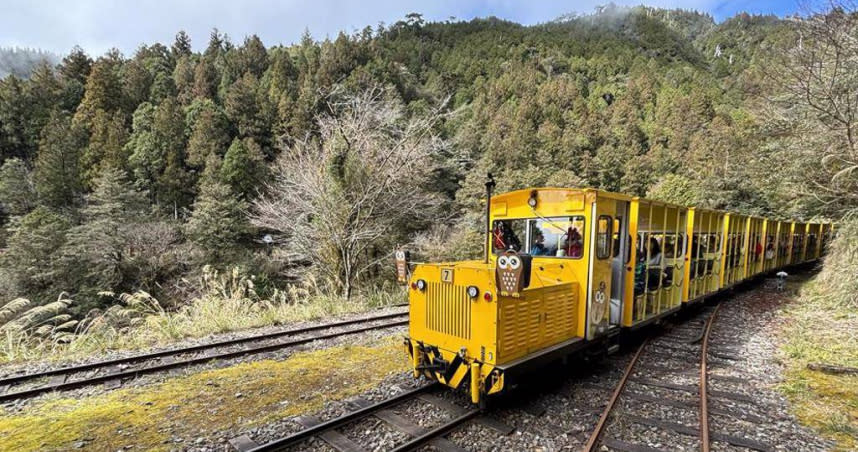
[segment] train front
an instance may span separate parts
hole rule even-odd
[[[409,289],[410,318],[409,337],[404,344],[410,356],[415,377],[422,375],[455,389],[466,386],[474,403],[479,403],[482,396],[499,392],[503,387],[503,376],[501,371],[495,369],[496,355],[497,296],[494,262],[464,261],[455,263],[421,264],[416,266],[410,278]]]

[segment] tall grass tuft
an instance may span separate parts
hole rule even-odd
[[[290,285],[282,290],[274,290],[262,298],[257,291],[254,276],[235,269],[222,273],[207,265],[196,283],[198,295],[177,309],[166,309],[155,297],[144,291],[116,294],[103,291],[100,296],[113,298],[115,303],[105,310],[94,310],[80,322],[74,321],[68,311],[73,301],[64,294],[55,303],[33,307],[27,299],[15,299],[0,308],[0,333],[3,341],[0,345],[0,363],[33,359],[58,360],[91,355],[111,350],[138,349],[161,345],[187,338],[277,324],[307,320],[348,313],[394,304],[404,300],[403,289],[393,286],[386,286],[361,293],[349,300],[327,294],[316,280],[309,277],[299,284]]]
[[[858,308],[858,211],[844,217],[843,222],[837,224],[835,237],[832,241],[824,258],[824,265],[816,279],[817,283],[809,294],[819,302],[854,309]]]

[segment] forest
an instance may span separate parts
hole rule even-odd
[[[30,334],[54,334],[77,330],[113,306],[143,305],[166,310],[178,310],[209,288],[212,275],[232,275],[258,301],[299,304],[311,291],[339,301],[393,294],[392,250],[404,245],[425,259],[462,258],[479,253],[482,183],[487,171],[497,175],[499,192],[529,186],[588,186],[693,205],[794,219],[844,221],[858,205],[855,78],[857,74],[856,12],[836,7],[795,20],[740,14],[721,22],[694,11],[608,5],[590,14],[565,16],[545,24],[526,26],[494,18],[430,23],[414,12],[398,22],[318,41],[308,33],[292,46],[267,46],[254,34],[236,41],[214,29],[203,46],[180,30],[172,43],[143,44],[130,56],[115,50],[94,56],[75,46],[58,64],[41,63],[27,77],[11,74],[0,80],[0,245],[0,323],[20,319]],[[854,304],[856,280],[841,295]]]

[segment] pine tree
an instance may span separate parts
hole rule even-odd
[[[198,62],[194,70],[194,75],[193,96],[199,98],[208,98],[213,99],[216,97],[218,81],[219,79],[215,66],[209,57],[203,57]]]
[[[148,190],[152,190],[156,179],[163,169],[163,157],[160,153],[161,149],[158,143],[154,128],[155,107],[144,101],[134,113],[132,123],[132,131],[124,151],[128,156],[129,166],[133,173],[136,184]]]
[[[176,35],[173,45],[171,47],[171,51],[174,58],[178,61],[182,57],[188,57],[192,54],[191,39],[184,30],[180,30]]]
[[[59,67],[60,74],[68,81],[75,81],[83,85],[85,85],[92,68],[92,59],[84,52],[82,48],[76,45],[68,55],[64,57]]]
[[[229,122],[219,107],[212,102],[208,102],[202,106],[195,120],[191,126],[192,130],[188,145],[188,164],[196,168],[203,167],[209,155],[223,156],[229,144]]]
[[[125,262],[129,259],[127,247],[129,227],[141,222],[141,218],[146,212],[146,200],[144,195],[136,191],[126,179],[123,171],[114,168],[106,167],[96,180],[93,192],[86,197],[86,205],[81,211],[82,223],[70,230],[66,246],[62,250],[64,260],[69,263],[70,271],[76,274],[78,292],[89,295],[102,290],[115,290],[125,279]]]
[[[40,200],[43,204],[59,209],[71,207],[78,203],[83,188],[79,165],[80,156],[85,143],[85,135],[81,129],[73,124],[70,117],[62,113],[54,113],[44,130],[36,160],[34,177],[36,189]]]
[[[97,176],[102,173],[103,168],[110,167],[124,170],[128,169],[128,159],[127,150],[125,146],[129,138],[129,134],[125,127],[124,113],[118,111],[111,114],[99,109],[93,119],[91,127],[91,136],[88,144],[81,157],[81,163],[84,185],[91,188]]]
[[[266,48],[258,36],[254,34],[246,38],[242,47],[240,50],[241,54],[240,69],[240,73],[249,72],[258,79],[262,77],[269,65],[269,60]]]
[[[35,152],[35,146],[29,142],[28,135],[27,109],[29,104],[25,91],[25,83],[13,74],[4,79],[0,80],[0,158],[18,157],[27,160],[31,160]]]
[[[252,198],[260,189],[266,167],[261,149],[250,137],[240,141],[237,137],[232,143],[224,158],[220,171],[221,180],[231,186],[234,192],[248,199]]]
[[[46,206],[39,206],[12,224],[6,249],[0,256],[0,266],[10,273],[18,290],[32,299],[41,301],[50,298],[55,298],[60,291],[73,289],[64,285],[68,284],[60,270],[60,253],[56,252],[64,245],[71,223],[64,217]]]
[[[97,110],[112,112],[120,109],[125,106],[120,69],[122,61],[118,51],[113,51],[98,59],[93,65],[91,72],[87,78],[84,97],[77,109],[75,116],[75,121],[89,126],[89,125]]]
[[[262,148],[267,148],[270,142],[270,126],[268,106],[263,96],[258,95],[258,81],[252,74],[246,73],[243,77],[234,83],[229,89],[224,102],[224,108],[228,117],[235,125],[241,138],[253,138]]]
[[[248,207],[247,203],[234,193],[228,185],[215,180],[202,181],[201,192],[193,207],[193,212],[186,226],[186,234],[192,241],[203,249],[213,260],[228,254],[234,249],[239,240],[249,232],[249,225],[245,213]]]
[[[168,98],[176,98],[176,87],[171,74],[163,71],[158,71],[155,76],[148,98],[153,104],[159,104]]]
[[[172,75],[173,79],[173,83],[176,89],[177,97],[180,104],[185,105],[189,104],[194,98],[194,65],[190,57],[183,56],[178,59]]]
[[[30,171],[25,162],[18,158],[10,158],[5,161],[0,169],[0,202],[3,206],[3,210],[8,214],[18,216],[23,215],[35,208],[37,201],[35,189]]]

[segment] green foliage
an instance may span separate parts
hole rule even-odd
[[[216,258],[228,253],[234,249],[240,239],[250,231],[245,214],[248,204],[233,192],[229,185],[216,181],[204,181],[200,194],[193,206],[193,211],[186,225],[186,233],[191,240],[202,248],[209,256]]]
[[[13,222],[10,228],[11,235],[8,240],[7,246],[0,259],[4,276],[12,281],[7,282],[18,294],[27,294],[30,299],[43,301],[55,298],[56,294],[65,290],[63,286],[66,282],[61,280],[61,256],[57,251],[65,244],[67,235],[71,226],[68,220],[48,207],[40,206]]]
[[[252,138],[242,140],[235,138],[224,157],[220,172],[221,180],[231,186],[234,192],[243,195],[245,199],[251,198],[262,189],[261,183],[264,179],[266,168],[261,148],[256,144]]]
[[[34,176],[35,186],[40,202],[56,209],[65,209],[78,204],[83,190],[83,182],[79,164],[81,152],[85,143],[86,138],[84,132],[74,124],[68,115],[61,113],[54,113],[48,124],[43,130],[43,135],[39,147],[39,152],[35,162]]]
[[[660,179],[655,185],[651,187],[647,193],[647,197],[667,202],[685,206],[697,206],[701,201],[700,188],[695,185],[696,184],[686,177],[674,174],[668,174]]]
[[[27,213],[36,206],[36,194],[34,185],[30,171],[25,162],[17,158],[10,158],[5,161],[0,169],[0,201],[5,212],[11,215],[23,215]]]
[[[146,213],[146,197],[132,187],[121,170],[107,167],[95,181],[93,192],[86,197],[86,205],[81,211],[81,223],[69,231],[66,245],[62,250],[63,258],[66,263],[67,275],[74,283],[72,287],[81,295],[83,306],[87,308],[98,291],[122,288],[131,269],[127,268],[127,264],[134,250],[130,248],[131,242],[130,238],[135,224],[143,222],[142,218]]]

